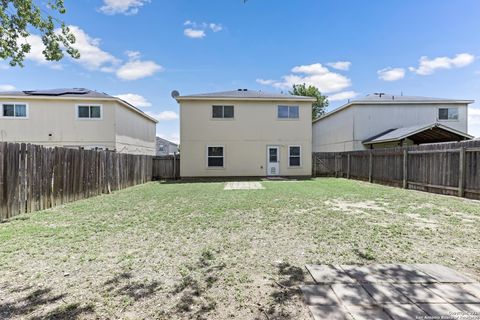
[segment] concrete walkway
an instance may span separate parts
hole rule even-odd
[[[343,265],[339,266],[319,265],[306,265],[307,269],[315,281],[314,285],[306,285],[301,288],[306,302],[315,320],[326,319],[337,320],[366,320],[375,319],[379,320],[428,319],[480,319],[480,284],[450,268],[441,265],[429,264],[404,265],[400,264],[384,264],[380,265],[360,266]]]
[[[260,189],[264,189],[264,188],[260,182],[257,182],[248,181],[244,182],[227,182],[224,187],[224,190],[249,190]]]

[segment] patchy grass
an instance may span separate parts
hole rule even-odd
[[[0,318],[75,318],[238,319],[308,319],[308,314],[302,303],[298,285],[308,280],[303,267],[308,263],[330,264],[411,263],[439,263],[453,267],[480,279],[480,202],[339,179],[316,179],[296,182],[263,182],[264,190],[223,190],[224,183],[152,183],[33,214],[20,216],[0,225]]]

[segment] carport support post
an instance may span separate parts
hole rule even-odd
[[[466,151],[464,146],[463,145],[460,149],[459,158],[459,175],[458,192],[458,196],[460,197],[464,197],[465,179],[465,157]]]
[[[351,156],[349,152],[347,155],[347,179],[350,179],[350,160]]]
[[[408,150],[406,149],[404,149],[403,154],[403,188],[406,189],[408,188]]]
[[[370,149],[369,156],[369,182],[372,183],[373,179],[373,153]]]

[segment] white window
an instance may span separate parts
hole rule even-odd
[[[234,118],[234,106],[230,105],[213,105],[212,108],[212,118]]]
[[[458,112],[458,108],[439,108],[438,111],[438,119],[441,120],[458,120],[459,115]]]
[[[299,146],[289,146],[289,166],[292,167],[300,167],[301,165],[301,147]]]
[[[222,146],[208,146],[207,149],[207,167],[212,168],[220,168],[224,167],[224,147]]]
[[[27,118],[27,105],[22,103],[3,103],[2,105],[1,116],[7,118]]]
[[[80,119],[101,119],[102,117],[102,106],[98,105],[78,105],[77,108],[77,118]]]
[[[279,119],[298,119],[299,117],[299,107],[297,106],[284,106],[280,105],[278,106],[277,115]]]

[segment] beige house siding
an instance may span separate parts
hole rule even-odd
[[[117,152],[133,154],[140,154],[155,155],[156,151],[155,146],[156,128],[156,124],[147,118],[140,116],[135,111],[128,109],[118,103],[115,109],[115,143]]]
[[[311,144],[312,140],[311,111],[311,102],[250,101],[180,101],[181,177],[248,176],[266,176],[267,170],[267,146],[280,146],[280,176],[311,176]],[[207,146],[224,146],[224,168],[207,168]],[[212,119],[212,105],[234,105],[234,119]],[[299,119],[277,119],[277,105],[292,105],[299,106]],[[288,167],[288,146],[301,146],[301,167]]]
[[[51,147],[62,147],[107,148],[111,150],[122,148],[119,152],[132,153],[154,154],[155,123],[139,114],[130,110],[116,101],[104,99],[88,99],[42,98],[20,97],[16,98],[6,97],[0,97],[0,104],[9,103],[19,103],[27,105],[27,118],[8,118],[0,116],[0,141],[4,142],[27,143],[39,144]],[[77,119],[77,105],[101,105],[102,119]]]

